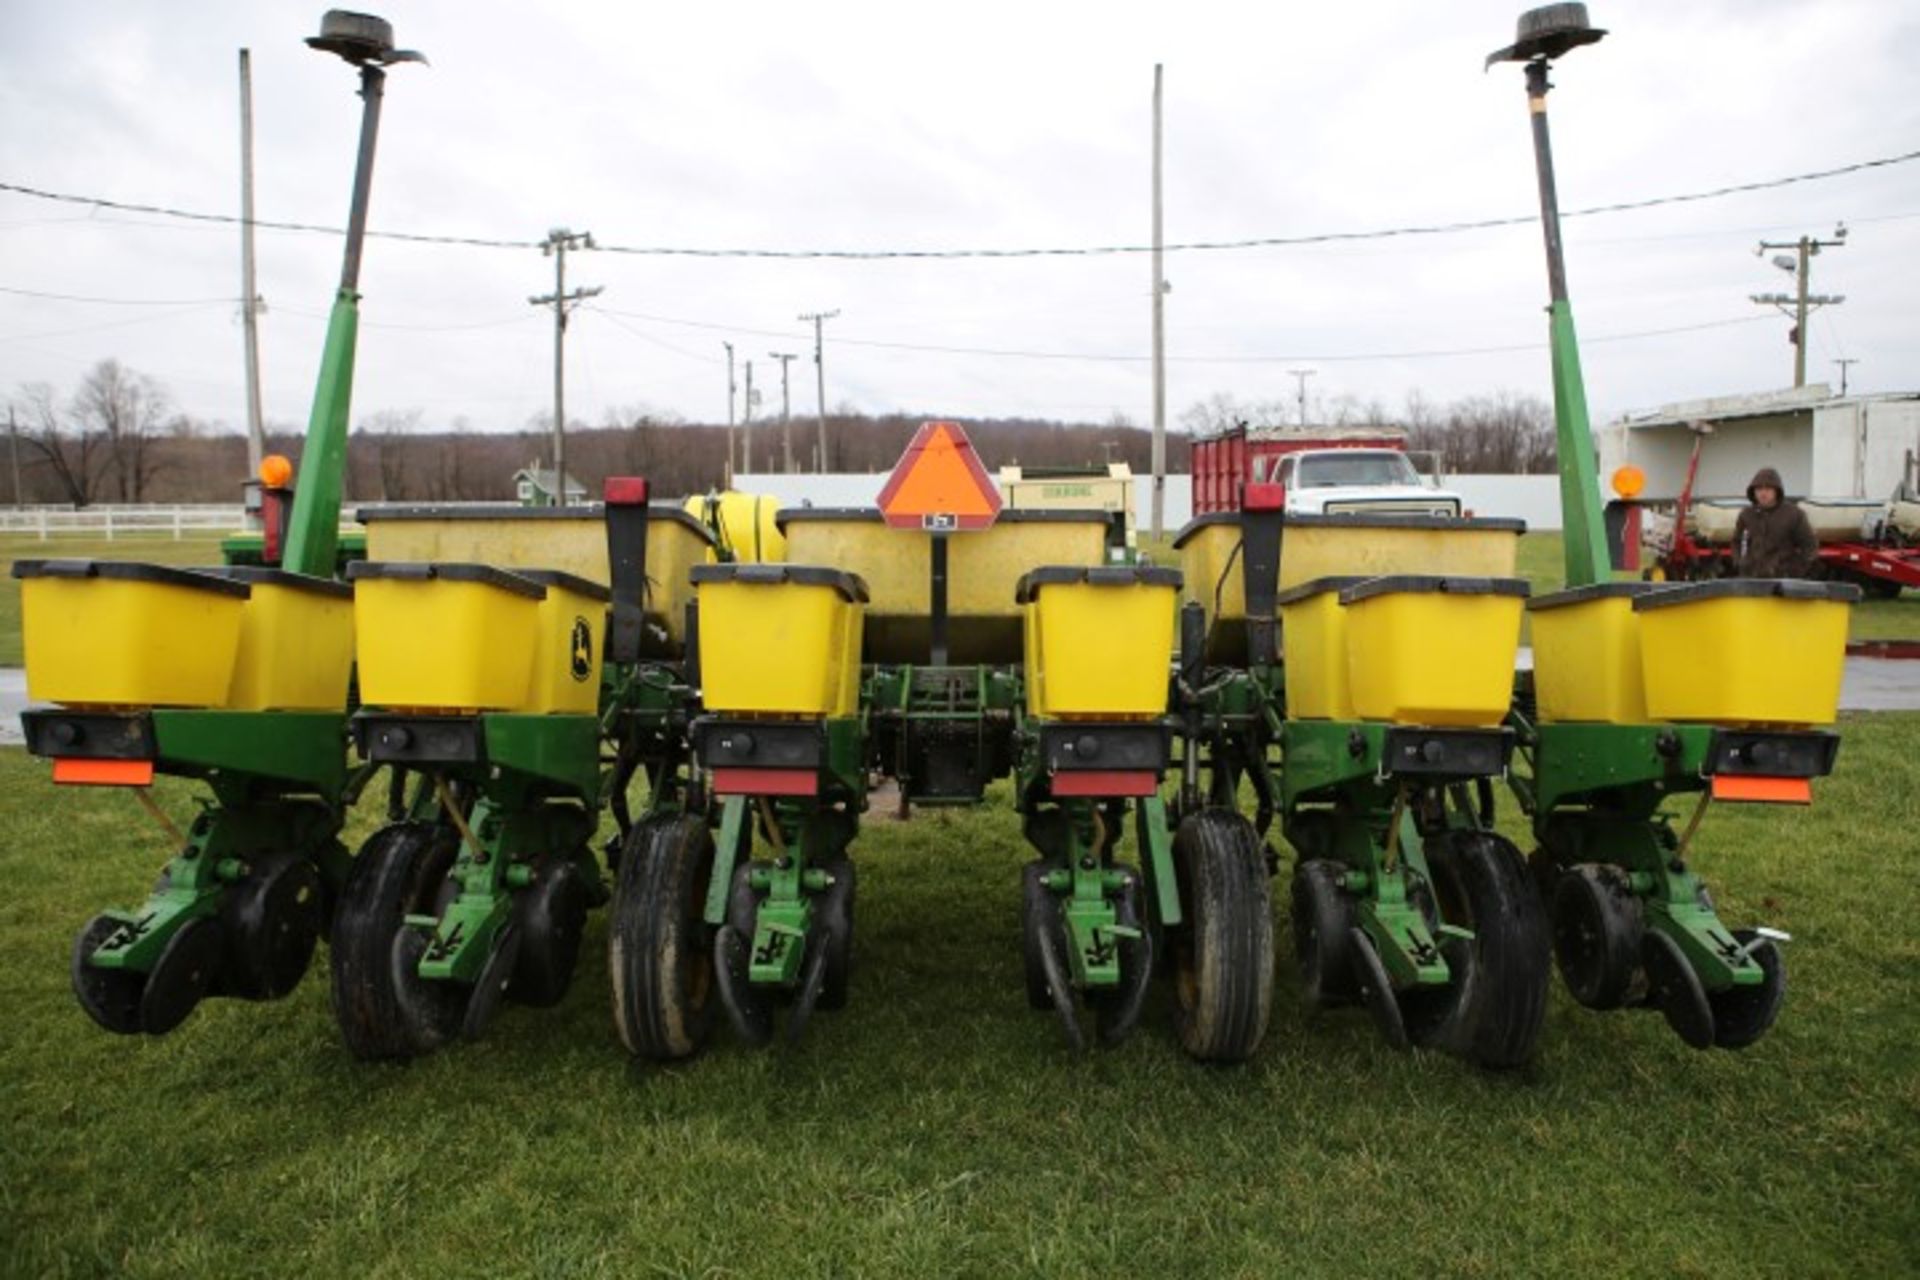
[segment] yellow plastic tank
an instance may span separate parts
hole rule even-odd
[[[515,573],[544,587],[547,593],[539,606],[539,632],[534,653],[528,711],[535,713],[593,714],[598,712],[604,659],[603,648],[611,590],[575,575],[555,570],[519,569]]]
[[[205,571],[248,585],[251,593],[243,608],[240,638],[225,707],[240,710],[345,711],[354,658],[353,591],[347,583],[266,567],[224,567]]]
[[[1637,582],[1605,582],[1534,598],[1528,601],[1538,714],[1541,722],[1645,723],[1649,721],[1642,667],[1639,615],[1633,611],[1636,599],[1665,588],[1660,584]]]
[[[1395,575],[1363,580],[1341,590],[1339,598],[1344,611],[1349,685],[1355,714],[1359,719],[1444,727],[1492,726],[1501,723],[1510,707],[1522,612],[1529,585],[1520,579]]]
[[[1511,578],[1515,572],[1519,539],[1526,529],[1524,520],[1497,518],[1385,517],[1354,515],[1301,515],[1288,515],[1283,535],[1279,585],[1282,589],[1325,576],[1438,575],[1452,577]]]
[[[1515,572],[1519,537],[1525,530],[1525,522],[1511,519],[1288,514],[1284,522],[1277,589],[1284,590],[1328,577],[1369,577],[1412,574],[1510,578]],[[1186,583],[1185,600],[1200,602],[1208,617],[1208,657],[1219,662],[1245,661],[1245,605],[1239,512],[1214,512],[1193,519],[1174,539]]]
[[[1106,563],[1107,518],[1099,511],[1002,511],[990,529],[949,534],[949,653],[953,663],[1013,663],[1022,660],[1022,610],[1014,601],[1020,577],[1032,569],[1052,565],[1097,567]],[[866,583],[872,599],[865,612],[864,652],[869,663],[926,662],[930,651],[930,537],[922,531],[889,529],[876,508],[788,508],[779,513],[791,562],[828,565],[855,573]]]
[[[364,562],[347,566],[354,589],[354,615],[361,701],[367,705],[389,709],[461,712],[531,710],[534,657],[540,646],[542,610],[548,589],[527,578],[488,565]]]
[[[837,569],[793,564],[717,564],[697,566],[692,573],[699,610],[699,659],[703,706],[714,712],[836,718],[857,715],[860,666],[859,614],[869,595],[858,576]]]
[[[1726,579],[1671,587],[1636,598],[1633,605],[1639,624],[1647,711],[1652,719],[1742,725],[1797,726],[1832,723],[1837,717],[1851,604],[1861,598],[1857,586],[1793,580]]]
[[[1166,712],[1181,578],[1177,570],[1139,566],[1088,567],[1058,566],[1031,570],[1019,581],[1015,601],[1024,607],[1025,682],[1028,714],[1038,719],[1155,719]]]
[[[603,503],[553,507],[531,507],[497,504],[380,505],[359,508],[356,516],[367,528],[367,557],[373,561],[477,563],[501,567],[554,569],[604,585],[610,582]],[[650,584],[645,612],[650,622],[644,651],[649,656],[677,657],[683,650],[685,606],[692,596],[688,574],[693,565],[707,562],[715,540],[710,530],[678,506],[655,504],[648,507],[647,576]],[[655,635],[663,631],[667,638],[664,647],[656,647]]]
[[[1276,596],[1280,616],[1287,716],[1298,719],[1355,720],[1348,676],[1345,628],[1346,613],[1340,603],[1340,592],[1364,579],[1348,576],[1319,578],[1287,589]]]
[[[683,509],[717,536],[716,545],[707,552],[707,563],[719,562],[725,556],[742,563],[782,562],[786,559],[786,540],[778,525],[779,502],[771,496],[731,491],[689,497]]]
[[[15,561],[12,574],[20,583],[28,698],[72,706],[221,707],[231,684],[249,589],[245,583],[183,569],[139,563],[84,559]]]

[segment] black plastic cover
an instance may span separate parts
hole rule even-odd
[[[1670,589],[1670,584],[1634,580],[1602,582],[1554,592],[1530,599],[1527,608],[1531,611],[1541,611],[1606,598],[1638,598],[1653,592]]]
[[[355,512],[355,519],[362,524],[384,521],[508,520],[603,519],[606,505],[598,501],[557,506],[532,507],[511,503],[433,504],[382,504],[360,507]],[[664,521],[682,525],[712,546],[716,541],[711,529],[678,505],[668,501],[648,504],[647,513],[649,521]]]
[[[549,569],[516,568],[511,571],[516,575],[546,586],[554,586],[605,603],[611,599],[611,591],[609,587],[579,576],[562,571]]]
[[[1341,591],[1366,580],[1365,575],[1341,575],[1321,577],[1297,584],[1278,593],[1275,601],[1277,606],[1287,605],[1321,594]]]
[[[767,563],[751,564],[728,563],[692,566],[691,580],[694,584],[736,582],[771,585],[787,583],[831,587],[846,601],[864,603],[870,599],[867,584],[855,573],[825,567]]]
[[[1525,598],[1530,592],[1530,585],[1525,579],[1426,575],[1390,575],[1365,579],[1341,590],[1340,603],[1345,605],[1387,594],[1419,593],[1461,595],[1489,595]]]
[[[345,599],[352,599],[352,589],[349,584],[336,579],[296,573],[282,569],[259,566],[219,566],[197,571],[249,584],[261,584],[277,586]]]
[[[1041,586],[1084,583],[1099,586],[1125,586],[1140,585],[1179,588],[1183,580],[1180,571],[1172,568],[1140,565],[1122,566],[1044,566],[1030,571],[1021,577],[1016,585],[1015,600],[1019,605],[1031,602]]]
[[[1856,603],[1862,598],[1861,588],[1854,584],[1788,579],[1729,578],[1697,583],[1673,585],[1635,600],[1633,608],[1636,612],[1713,599],[1738,598],[1775,598]]]
[[[87,559],[16,560],[12,567],[12,576],[17,579],[53,578],[64,579],[82,579],[93,578],[138,581],[203,590],[243,599],[251,596],[247,583],[218,576],[219,567],[211,566],[205,571],[134,562]]]
[[[454,582],[473,582],[491,586],[536,600],[545,598],[546,587],[525,576],[487,565],[456,563],[358,561],[347,565],[346,576],[351,581],[374,579],[418,581],[440,580]]]

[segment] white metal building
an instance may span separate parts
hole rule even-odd
[[[1892,496],[1920,452],[1920,391],[1836,397],[1824,383],[1791,390],[1680,403],[1628,416],[1601,430],[1600,445],[1603,485],[1616,467],[1631,462],[1646,471],[1645,499],[1666,500],[1679,495],[1695,436],[1688,424],[1703,420],[1715,428],[1703,446],[1695,494],[1707,498],[1740,498],[1756,469],[1769,465],[1780,471],[1789,494],[1796,497],[1849,498],[1884,501]]]

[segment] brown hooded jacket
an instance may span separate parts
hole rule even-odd
[[[1756,473],[1746,492],[1751,505],[1739,514],[1734,532],[1733,547],[1735,573],[1743,577],[1768,578],[1793,578],[1807,575],[1817,556],[1817,541],[1805,513],[1789,499],[1778,471],[1766,466]],[[1759,507],[1754,492],[1761,487],[1774,487],[1780,498],[1771,509]]]

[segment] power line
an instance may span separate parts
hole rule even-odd
[[[706,258],[883,260],[972,259],[1111,256],[1152,253],[1152,245],[1124,245],[1006,248],[896,249],[768,249],[764,248],[600,245],[603,252],[640,256]],[[1163,252],[1216,251],[1274,248],[1448,234],[1534,223],[1538,214],[1529,214],[1372,229],[1167,244]],[[1920,149],[1818,170],[1688,192],[1603,204],[1561,213],[1563,219],[1686,204],[1819,181],[1920,160]],[[235,224],[243,220],[235,216],[45,190],[1,181],[0,190],[36,199],[208,223]],[[402,242],[517,250],[540,247],[542,241],[370,230],[367,235]],[[338,235],[339,228],[310,223],[255,219],[254,228]]]
[[[1169,362],[1212,364],[1243,364],[1383,361],[1459,357],[1547,350],[1546,342],[1521,343],[1461,348],[1355,353],[1305,353],[1250,355],[1167,355]],[[1139,354],[1048,351],[909,343],[874,339],[840,338],[842,345],[925,353],[1042,360],[1136,363],[1150,362],[1151,355]],[[1748,324],[1769,319],[1764,316],[1743,316],[1654,329],[1582,337],[1582,345],[1667,336]],[[782,338],[803,338],[808,335],[595,307],[597,311],[649,322],[701,329]]]
[[[0,293],[37,299],[89,304],[137,306],[172,306],[179,307],[237,303],[239,298],[219,297],[184,299],[133,299],[64,294],[0,286]]]

